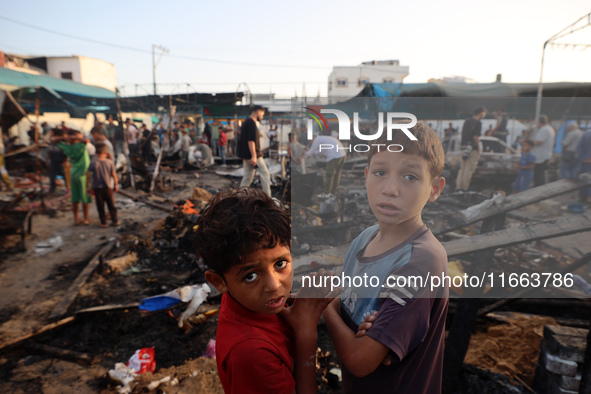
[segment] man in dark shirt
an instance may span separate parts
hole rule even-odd
[[[474,115],[465,121],[462,129],[461,144],[461,148],[464,152],[460,165],[460,169],[457,176],[456,183],[456,191],[463,190],[468,190],[472,176],[477,166],[480,155],[480,150],[479,145],[482,125],[481,120],[486,116],[487,110],[484,106],[479,106],[474,111]]]
[[[241,182],[241,186],[250,186],[253,180],[255,172],[258,168],[262,189],[271,197],[270,182],[270,173],[263,159],[260,147],[260,132],[256,124],[262,120],[265,112],[265,108],[259,105],[253,107],[251,114],[242,124],[240,137],[238,141],[237,152],[237,156],[243,159],[243,164],[244,174]]]
[[[504,109],[500,109],[496,114],[497,122],[496,126],[492,130],[492,136],[498,138],[503,141],[506,142],[507,137],[508,133],[507,128],[508,121],[508,117]]]
[[[114,159],[115,163],[120,154],[125,154],[125,145],[124,141],[125,137],[125,133],[123,129],[124,125],[122,124],[122,120],[118,117],[118,125],[116,125],[113,132],[115,144],[115,152],[116,156]],[[111,127],[113,126],[108,126]]]

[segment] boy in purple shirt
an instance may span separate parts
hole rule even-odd
[[[428,277],[446,275],[447,255],[443,247],[422,221],[421,212],[426,203],[435,201],[445,187],[445,179],[440,176],[444,165],[444,154],[441,142],[434,131],[420,122],[410,130],[418,141],[411,141],[400,131],[393,133],[391,141],[383,137],[373,144],[368,154],[369,165],[365,170],[365,176],[368,202],[379,223],[362,232],[353,242],[345,260],[343,275],[352,279],[352,283],[345,283],[341,299],[331,303],[323,314],[343,368],[343,393],[371,392],[376,393],[441,393],[445,325],[449,292],[446,286],[432,288],[428,282]],[[391,152],[384,148],[390,144],[398,144],[404,147],[403,152]],[[355,278],[370,278],[363,286],[355,285]]]

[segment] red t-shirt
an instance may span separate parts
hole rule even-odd
[[[227,137],[225,132],[221,131],[220,130],[219,142],[219,146],[226,146],[227,144]]]
[[[295,381],[293,375],[293,347],[294,343],[292,329],[277,315],[269,315],[252,312],[241,305],[228,294],[223,294],[216,336],[216,359],[219,377],[223,386],[225,393],[293,393],[295,388]]]

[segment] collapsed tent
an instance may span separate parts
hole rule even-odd
[[[23,117],[27,116],[26,112],[18,103],[9,91],[0,90],[0,130],[7,130],[11,127],[19,122]]]
[[[103,113],[109,115],[116,115],[118,110],[116,93],[107,89],[49,76],[24,73],[0,67],[0,87],[10,90],[15,100],[29,113],[34,112],[36,98],[40,100],[40,113],[63,112],[69,113],[72,118],[85,118],[88,113]],[[245,96],[241,91],[232,93],[193,93],[169,95],[154,95],[118,98],[122,113],[130,113],[134,112],[149,113],[167,113],[172,105],[177,107],[176,114],[197,114],[215,117],[231,117],[235,116],[246,117],[251,113],[248,106],[235,105]]]

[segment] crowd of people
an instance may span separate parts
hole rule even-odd
[[[546,115],[540,115],[536,128],[526,130],[516,139],[515,148],[521,147],[520,161],[516,164],[517,174],[513,187],[513,193],[525,191],[532,187],[542,186],[547,183],[547,170],[552,160],[557,157],[559,161],[559,173],[561,178],[566,179],[591,170],[591,130],[583,132],[576,121],[569,121],[565,126],[565,134],[560,142],[560,156],[554,155],[557,150],[557,134]],[[456,191],[466,191],[469,187],[471,178],[477,166],[481,151],[480,136],[483,134],[481,130],[481,121],[486,115],[487,111],[486,107],[476,107],[473,116],[465,121],[462,128],[460,149],[463,153],[462,159],[456,181]],[[506,113],[501,110],[501,115],[497,115],[497,126],[484,134],[497,137],[503,141],[506,140]],[[591,203],[591,189],[582,189],[580,193],[581,202]],[[451,124],[449,136],[456,136]],[[448,138],[448,143],[452,143],[452,139]],[[497,135],[499,128],[501,132]]]
[[[192,120],[174,121],[170,134],[162,121],[151,130],[143,123],[137,123],[128,117],[124,122],[116,122],[111,115],[104,122],[96,122],[85,146],[90,157],[94,157],[96,148],[104,144],[108,160],[115,162],[126,153],[140,156],[147,163],[154,163],[160,154],[165,158],[182,160],[183,164],[188,163],[190,152],[198,152],[201,160],[191,162],[198,167],[209,167],[213,162],[213,157],[217,155],[225,166],[227,157],[238,157],[242,159],[245,173],[240,185],[249,187],[257,171],[263,188],[270,195],[270,174],[260,149],[261,132],[259,128],[266,109],[255,105],[251,114],[240,126],[214,119],[206,123],[201,133]],[[583,132],[575,121],[569,121],[565,126],[564,138],[560,141],[561,155],[554,155],[557,134],[546,116],[541,115],[537,127],[526,130],[515,140],[514,147],[521,149],[521,158],[516,165],[517,173],[512,192],[520,192],[546,183],[548,164],[558,156],[560,177],[569,178],[591,169],[591,131]],[[455,191],[464,191],[469,189],[472,177],[480,159],[482,145],[479,138],[483,135],[495,136],[505,141],[507,137],[507,115],[504,110],[495,112],[496,126],[487,131],[482,131],[482,121],[488,112],[483,106],[475,108],[472,116],[464,121],[461,131],[450,123],[444,131],[443,146],[445,152],[459,150],[463,153],[455,183]],[[326,193],[336,194],[346,159],[345,150],[337,138],[326,130],[312,141],[308,141],[306,130],[294,129],[288,136],[287,152],[291,162],[291,170],[294,175],[306,173],[306,158],[312,155],[323,156],[326,161],[324,188]],[[73,161],[56,142],[71,131],[64,122],[53,128],[43,121],[38,136],[33,125],[29,131],[30,141],[38,140],[49,144],[47,159],[51,193],[55,192],[57,176],[64,176],[70,190],[71,174],[74,170]],[[0,151],[0,180],[9,188],[13,186],[4,165],[4,152],[14,141],[4,136]],[[270,146],[277,146],[278,131],[276,125],[271,125],[268,132]],[[591,202],[591,190],[581,190],[581,201]],[[335,148],[319,150],[318,146],[323,143],[330,145]]]

